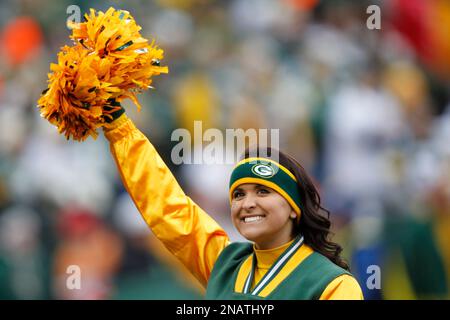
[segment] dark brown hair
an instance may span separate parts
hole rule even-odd
[[[332,242],[329,238],[332,234],[330,230],[331,223],[329,218],[330,212],[321,206],[321,198],[312,180],[308,175],[303,167],[292,157],[278,150],[269,147],[259,148],[247,148],[244,153],[244,158],[255,157],[263,157],[276,160],[285,167],[296,177],[298,188],[300,195],[302,211],[300,221],[296,227],[295,232],[303,235],[305,243],[343,269],[350,270],[347,262],[343,260],[340,255],[343,249],[339,244]]]

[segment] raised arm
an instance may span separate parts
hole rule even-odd
[[[105,137],[110,141],[110,149],[118,168],[124,185],[147,224],[155,234],[175,256],[179,258],[201,283],[206,286],[212,268],[218,256],[224,247],[229,243],[229,239],[224,230],[185,194],[168,168],[159,155],[154,147],[141,131],[137,129],[131,120],[124,113],[118,119],[104,127]]]

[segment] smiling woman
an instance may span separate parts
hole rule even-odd
[[[254,242],[256,249],[268,249],[276,247],[288,242],[293,238],[294,232],[294,219],[298,216],[286,200],[278,193],[272,189],[259,184],[245,183],[236,188],[233,192],[233,197],[231,209],[232,219],[234,225],[237,229],[245,238]]]
[[[238,231],[250,242],[244,243],[232,243],[223,229],[185,194],[151,143],[134,125],[124,112],[118,118],[104,126],[105,136],[110,142],[110,146],[124,184],[141,214],[153,232],[175,256],[179,258],[184,264],[206,288],[206,298],[211,299],[363,299],[360,286],[349,272],[347,264],[339,257],[342,247],[328,240],[330,221],[322,213],[327,211],[321,207],[319,194],[303,169],[294,159],[276,150],[260,149],[255,152],[246,151],[244,159],[236,164],[230,179],[230,190],[231,218]],[[271,156],[259,157],[260,153]]]
[[[251,296],[255,298],[290,299],[363,299],[359,285],[348,271],[348,265],[339,257],[342,249],[339,245],[328,240],[330,225],[329,212],[321,207],[319,194],[303,168],[296,160],[277,150],[265,148],[245,152],[244,159],[235,166],[230,179],[230,196],[232,220],[238,231],[247,239],[253,242],[253,247],[246,244],[231,244],[223,250],[216,263],[221,269],[214,268],[210,277],[207,294],[212,298],[247,298]],[[260,154],[277,156],[275,157],[259,157]]]

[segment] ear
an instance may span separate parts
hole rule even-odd
[[[293,210],[291,214],[290,215],[291,220],[292,219],[296,219],[297,217],[297,215]]]

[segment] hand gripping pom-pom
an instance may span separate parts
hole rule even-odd
[[[70,38],[74,41],[74,46],[63,46],[58,56],[58,64],[51,64],[48,79],[48,87],[42,94],[38,102],[41,115],[58,128],[59,132],[64,134],[67,139],[72,138],[80,142],[91,136],[97,138],[97,129],[112,119],[112,115],[120,109],[120,102],[127,98],[131,99],[140,111],[141,107],[135,95],[151,87],[152,77],[168,71],[168,67],[160,65],[164,52],[154,44],[141,36],[139,32],[141,27],[137,25],[133,17],[126,11],[110,8],[105,13],[91,9],[89,14],[85,15],[86,22],[72,24],[72,34]]]

